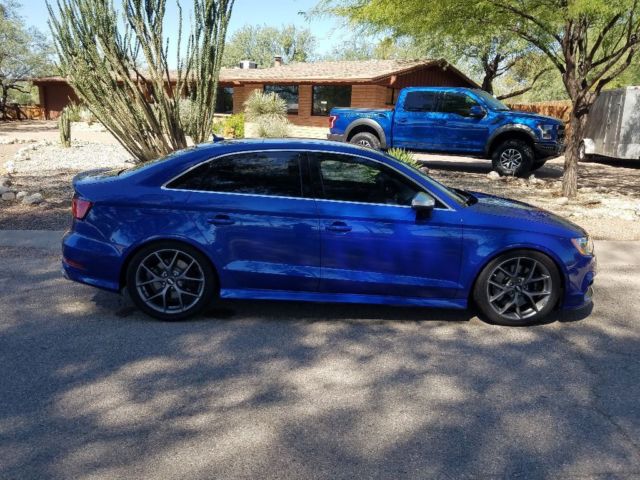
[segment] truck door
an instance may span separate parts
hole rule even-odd
[[[441,146],[437,129],[443,126],[444,122],[442,115],[436,110],[440,94],[434,90],[408,90],[402,92],[396,106],[393,125],[393,147],[408,148],[424,150],[438,150]]]

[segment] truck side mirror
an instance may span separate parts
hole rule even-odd
[[[482,106],[478,105],[473,105],[469,110],[469,116],[475,118],[482,118],[486,115],[486,111]]]

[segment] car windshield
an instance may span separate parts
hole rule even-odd
[[[467,194],[463,194],[453,189],[448,187],[434,179],[420,170],[406,163],[402,163],[407,167],[416,173],[437,191],[443,193],[448,197],[452,199],[460,205],[465,205],[469,204]],[[385,153],[385,156],[397,162],[399,161],[398,159]]]
[[[474,93],[481,98],[490,109],[494,110],[503,111],[507,111],[511,109],[492,95],[483,90],[475,89]]]

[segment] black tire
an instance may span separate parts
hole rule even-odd
[[[492,153],[492,163],[493,169],[503,176],[512,176],[525,177],[531,170],[535,162],[535,156],[532,146],[524,140],[516,139],[511,139],[503,142],[497,146]]]
[[[367,132],[361,132],[355,134],[349,141],[349,143],[373,149],[380,150],[381,146],[380,140],[375,134]]]
[[[535,171],[543,167],[546,163],[547,159],[543,159],[545,160],[536,160],[532,166],[531,169],[531,171]]]
[[[147,315],[166,321],[180,321],[202,312],[212,301],[218,288],[215,273],[208,259],[198,250],[184,243],[172,241],[162,241],[144,247],[134,255],[129,264],[126,275],[126,284],[129,295],[136,306]],[[164,292],[159,297],[157,292]]]
[[[554,309],[559,300],[562,288],[560,274],[554,262],[547,255],[531,250],[516,250],[504,254],[491,261],[482,271],[476,280],[473,291],[473,299],[485,320],[491,323],[508,326],[523,326],[539,323]],[[550,292],[547,296],[540,292]],[[499,312],[504,308],[504,313]]]

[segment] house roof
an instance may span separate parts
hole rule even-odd
[[[438,67],[446,70],[450,70],[473,85],[476,83],[444,59],[422,59],[420,60],[375,60],[353,61],[331,61],[304,63],[294,63],[266,68],[251,69],[233,68],[222,68],[220,74],[219,81],[225,83],[269,83],[273,82],[306,83],[314,82],[321,83],[373,83],[382,81],[391,76],[404,74],[425,67]],[[35,84],[43,83],[66,82],[64,77],[55,76],[34,79]],[[175,79],[175,73],[171,72],[171,80]]]

